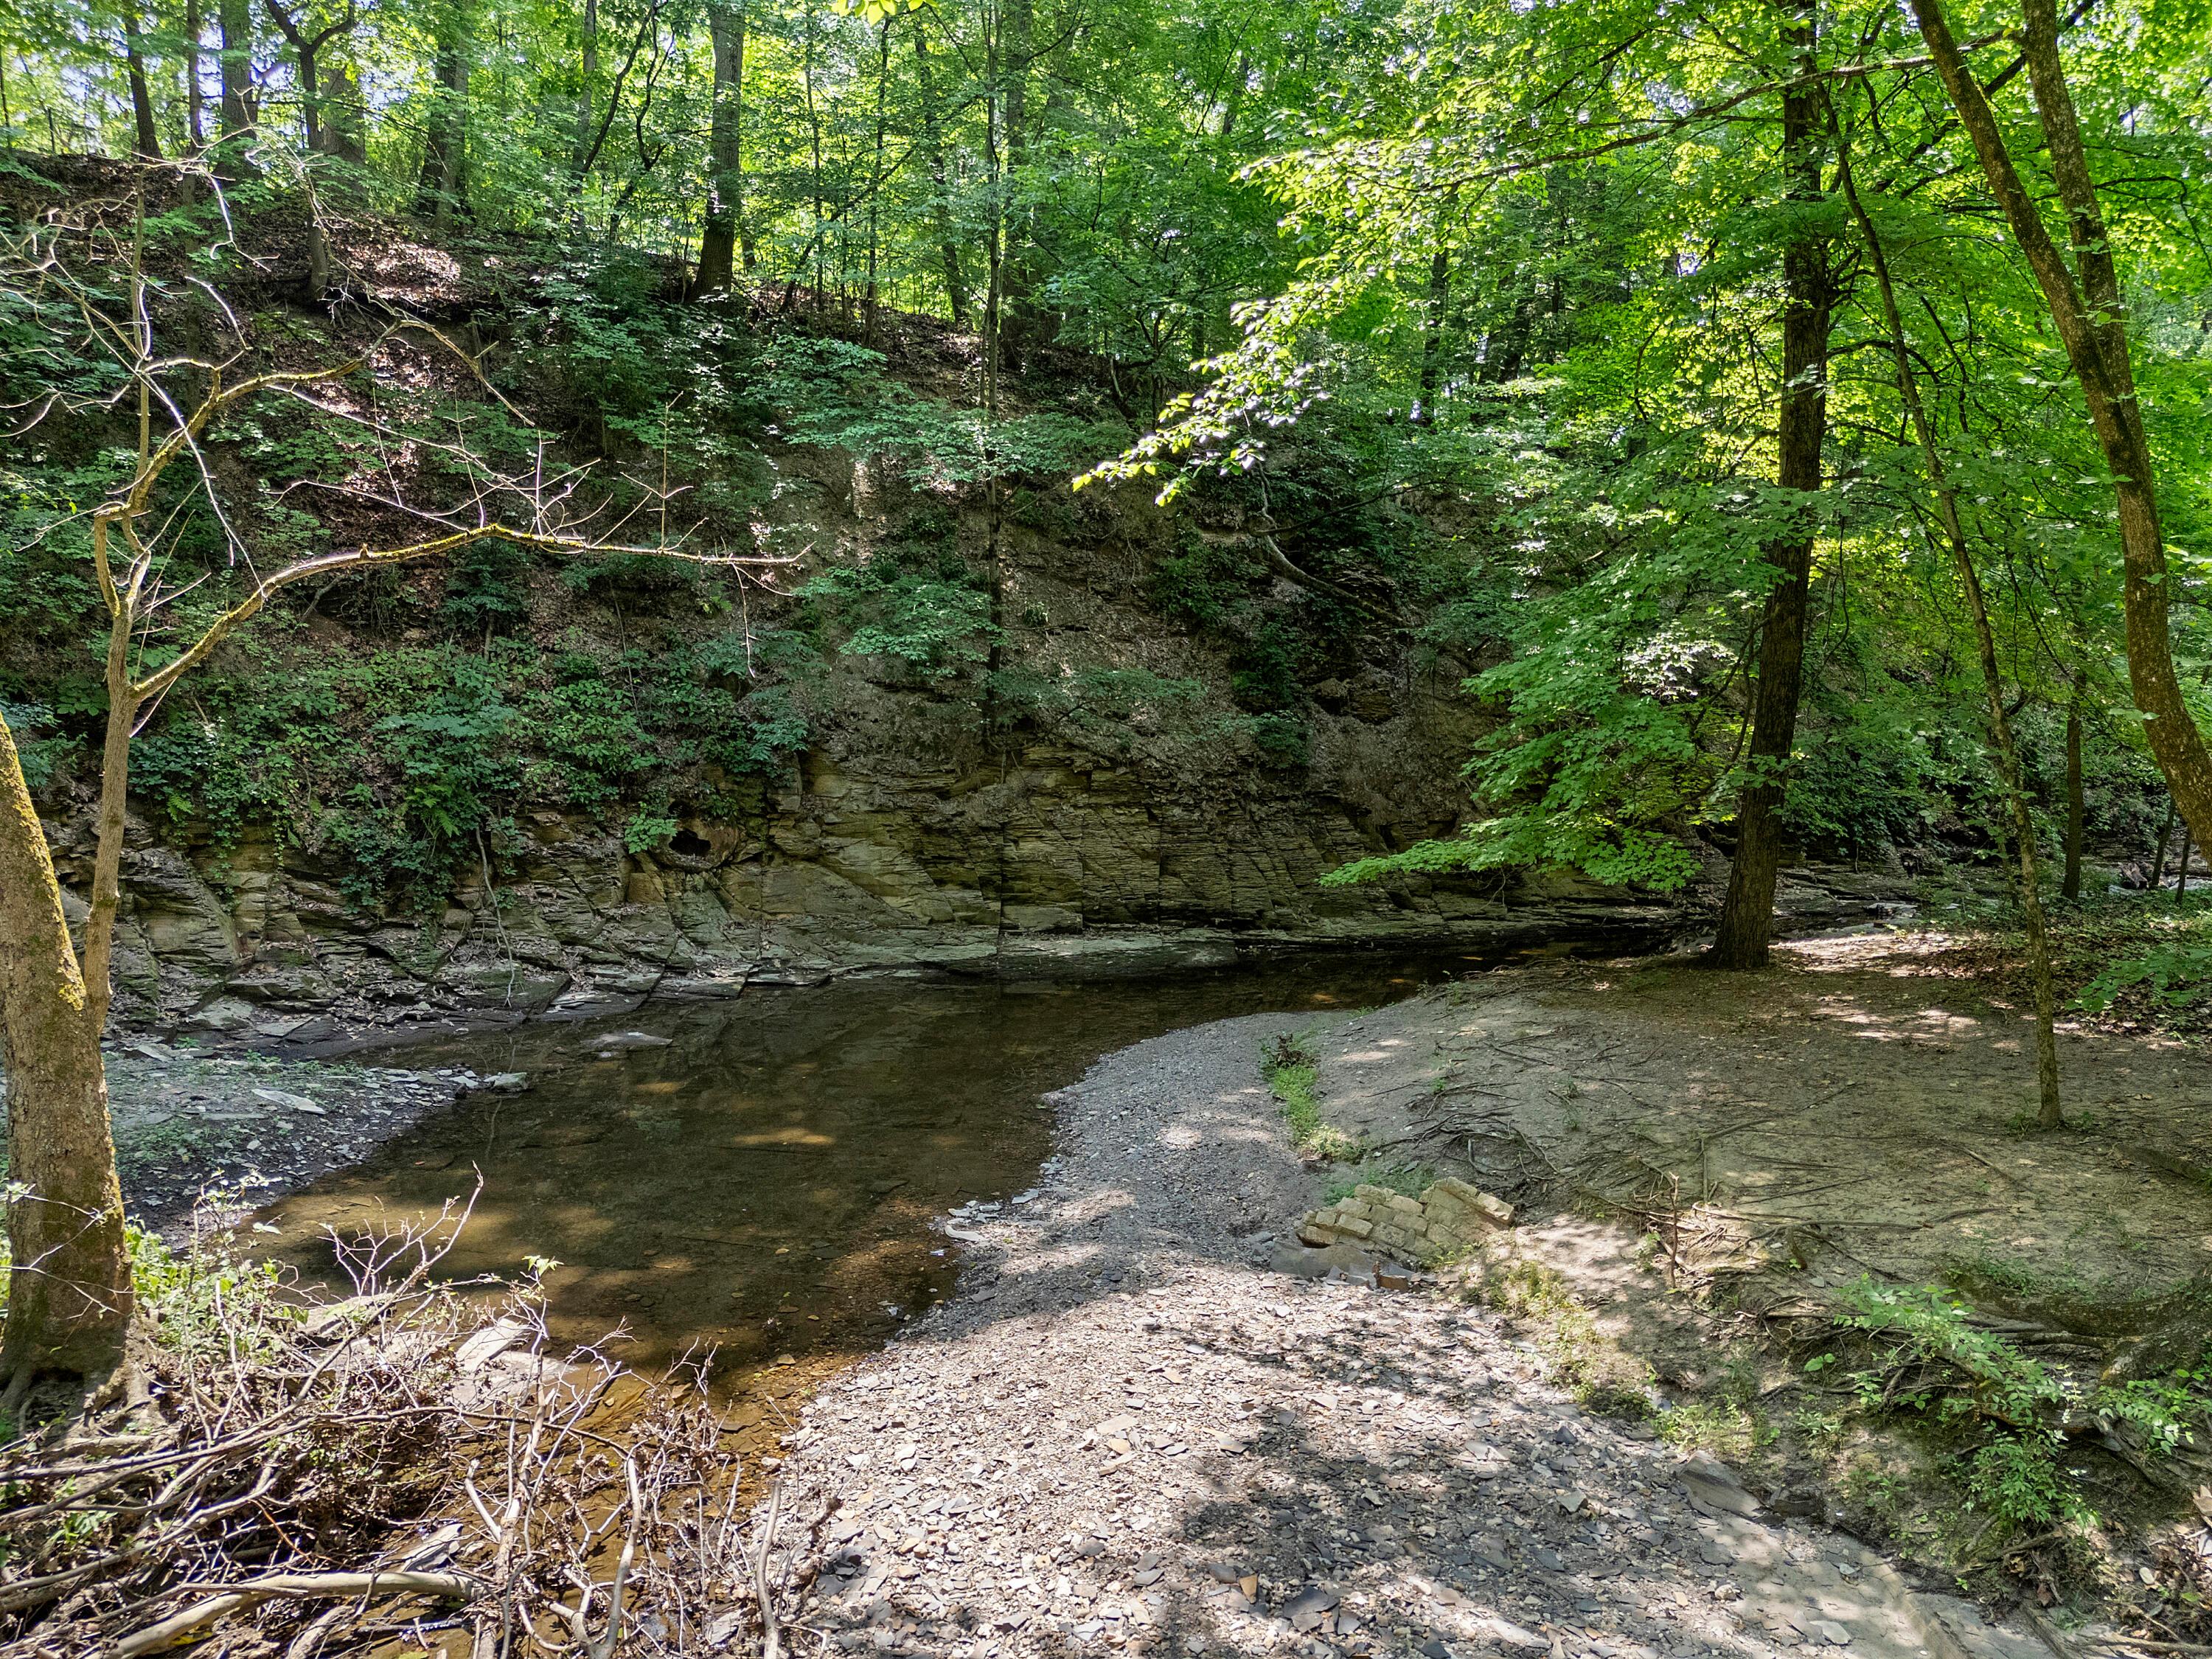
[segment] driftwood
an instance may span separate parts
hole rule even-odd
[[[485,1593],[483,1582],[459,1573],[400,1571],[276,1574],[221,1589],[182,1611],[126,1638],[109,1650],[114,1659],[133,1659],[181,1644],[223,1617],[270,1599],[328,1599],[407,1595],[467,1601]],[[188,1590],[204,1591],[213,1587],[187,1586]]]
[[[782,1653],[778,1602],[799,1547],[777,1553],[786,1504],[778,1492],[758,1528],[741,1516],[738,1465],[695,1364],[625,1396],[619,1425],[600,1415],[620,1368],[588,1348],[556,1358],[530,1291],[512,1294],[495,1318],[434,1283],[434,1270],[467,1213],[464,1205],[431,1230],[344,1245],[361,1295],[307,1315],[267,1282],[230,1273],[210,1301],[173,1311],[149,1362],[160,1392],[128,1422],[84,1423],[52,1449],[27,1439],[0,1449],[0,1537],[13,1577],[0,1577],[0,1659],[68,1653],[134,1659],[246,1631],[289,1659],[334,1659],[369,1651],[426,1621],[467,1631],[471,1659],[613,1659],[617,1651]],[[422,1517],[395,1537],[391,1514]]]

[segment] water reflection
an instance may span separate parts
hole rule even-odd
[[[1147,1036],[1205,1020],[1266,1011],[1343,1008],[1394,1000],[1476,959],[1345,956],[1230,973],[1084,985],[1010,986],[884,979],[804,990],[757,990],[732,1003],[651,1008],[618,1019],[543,1024],[408,1046],[392,1063],[528,1073],[526,1094],[478,1096],[270,1210],[286,1254],[308,1273],[330,1276],[325,1227],[348,1234],[386,1218],[432,1212],[483,1178],[473,1219],[448,1264],[458,1273],[517,1274],[532,1255],[558,1261],[546,1278],[554,1334],[573,1343],[626,1332],[621,1358],[642,1367],[711,1347],[725,1382],[786,1359],[805,1369],[882,1343],[899,1320],[949,1290],[957,1262],[927,1218],[969,1199],[1004,1196],[1030,1185],[1048,1152],[1052,1118],[1037,1097],[1077,1079],[1097,1056]]]

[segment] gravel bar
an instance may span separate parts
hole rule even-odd
[[[1583,1413],[1492,1316],[1433,1291],[1393,1292],[1271,1272],[1268,1264],[1316,1194],[1257,1073],[1258,1045],[1284,1022],[1265,1016],[1190,1028],[1116,1052],[1057,1096],[1060,1146],[1036,1193],[945,1223],[968,1255],[960,1292],[818,1395],[786,1443],[782,1581],[802,1590],[799,1650],[979,1658],[1086,1653],[1515,1656],[1569,1659],[1759,1659],[1798,1647],[1875,1659],[2049,1659],[2048,1650],[1953,1598],[1918,1593],[1857,1540],[1771,1516],[1716,1462],[1683,1458],[1642,1429]]]

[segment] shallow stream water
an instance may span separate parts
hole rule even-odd
[[[972,983],[887,978],[753,992],[725,1004],[652,1006],[618,1018],[544,1022],[409,1045],[396,1063],[528,1074],[526,1093],[476,1095],[269,1210],[279,1250],[311,1277],[340,1283],[325,1237],[431,1213],[482,1183],[470,1221],[443,1267],[456,1276],[520,1273],[532,1256],[558,1261],[544,1277],[551,1334],[563,1343],[593,1343],[621,1332],[611,1354],[640,1370],[711,1352],[716,1382],[736,1391],[764,1370],[787,1372],[793,1385],[870,1349],[952,1286],[957,1249],[930,1221],[969,1200],[1005,1199],[1032,1185],[1048,1152],[1053,1119],[1039,1096],[1077,1080],[1101,1054],[1169,1030],[1243,1013],[1347,1011],[1397,1000],[1483,958],[1342,954],[1214,974],[1074,984]]]

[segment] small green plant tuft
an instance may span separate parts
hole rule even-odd
[[[1398,1164],[1371,1170],[1363,1169],[1358,1174],[1334,1182],[1324,1190],[1324,1202],[1332,1204],[1352,1195],[1360,1185],[1377,1187],[1416,1199],[1437,1180],[1437,1172],[1433,1166],[1419,1164]]]
[[[1565,1278],[1551,1266],[1500,1241],[1492,1244],[1466,1267],[1466,1283],[1469,1297],[1521,1323],[1552,1367],[1553,1375],[1586,1409],[1628,1420],[1641,1420],[1654,1415],[1653,1375],[1648,1364],[1625,1351],[1600,1330],[1591,1310],[1576,1295]]]
[[[1778,1438],[1779,1429],[1765,1413],[1759,1366],[1753,1352],[1739,1347],[1729,1353],[1713,1387],[1704,1395],[1682,1401],[1666,1413],[1659,1425],[1662,1439],[1686,1449],[1703,1449],[1731,1462],[1745,1461]]]
[[[672,817],[641,811],[630,817],[623,827],[623,838],[625,850],[633,854],[641,854],[666,844],[675,836],[679,827],[678,820]]]
[[[1969,1507],[1987,1514],[2009,1528],[2044,1528],[2060,1521],[2077,1524],[2093,1524],[2098,1517],[2079,1492],[2069,1485],[2057,1455],[2063,1439],[2055,1433],[2038,1431],[2015,1435],[2001,1435],[1973,1450],[1965,1462],[1965,1480]]]
[[[1356,1163],[1364,1151],[1358,1138],[1325,1121],[1316,1092],[1318,1069],[1310,1042],[1304,1033],[1279,1033],[1262,1051],[1261,1069],[1298,1151],[1310,1161]]]

